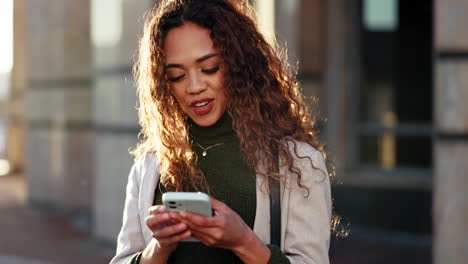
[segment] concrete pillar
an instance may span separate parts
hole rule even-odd
[[[468,166],[466,160],[468,153],[468,100],[468,30],[466,26],[468,22],[468,1],[444,0],[435,0],[435,58],[434,62],[435,74],[435,126],[436,132],[434,162],[435,166],[434,179],[434,247],[434,264],[464,263],[468,257],[468,228],[466,224],[468,220],[468,201],[466,197],[466,188],[468,184]]]
[[[324,64],[325,38],[325,8],[326,2],[322,0],[301,0],[297,15],[299,19],[297,24],[298,36],[297,50],[299,65],[299,78],[303,92],[312,108],[312,111],[321,115],[325,119],[326,109],[326,92],[323,83]],[[319,100],[314,102],[314,98]]]
[[[357,62],[359,39],[359,23],[356,7],[354,1],[328,0],[325,7],[326,13],[325,43],[327,43],[324,49],[325,54],[324,63],[324,83],[325,105],[327,121],[326,126],[326,139],[330,153],[338,171],[350,168],[352,163],[350,159],[359,157],[352,153],[353,145],[356,141],[351,139],[352,123],[353,118],[352,113],[351,102],[356,105],[351,89],[354,83],[358,81],[359,71],[360,66]]]
[[[26,0],[25,5],[27,69],[26,112],[27,127],[26,138],[26,168],[29,202],[67,211],[88,211],[91,206],[91,180],[93,176],[93,158],[94,134],[91,122],[92,104],[91,76],[92,72],[89,24],[89,1],[61,0],[46,0],[42,1]]]
[[[151,8],[154,1],[148,0],[92,0],[92,40],[94,73],[93,99],[94,109],[93,119],[96,129],[96,143],[94,147],[96,158],[96,176],[94,180],[93,213],[93,228],[94,236],[105,241],[115,242],[122,223],[122,217],[127,179],[133,160],[128,151],[136,145],[139,128],[136,107],[136,92],[132,75],[132,68],[137,48],[138,38],[142,32],[144,19],[143,14]]]
[[[297,62],[298,58],[298,54],[299,42],[298,34],[299,27],[298,27],[301,2],[300,0],[291,0],[287,1],[279,0],[275,0],[275,25],[276,37],[280,44],[286,44],[289,62],[295,69]]]
[[[286,46],[287,50],[288,60],[293,72],[297,71],[301,87],[309,105],[312,106],[312,111],[317,111],[326,114],[326,95],[322,87],[323,57],[323,45],[325,38],[323,30],[325,25],[324,21],[325,2],[322,0],[298,0],[284,1],[279,0],[274,1],[276,38],[282,46]],[[312,100],[313,96],[319,99],[318,103]]]
[[[8,116],[9,124],[7,132],[6,148],[7,150],[7,159],[10,163],[10,169],[12,173],[20,172],[24,169],[25,149],[24,145],[25,131],[25,127],[24,96],[27,83],[27,71],[26,36],[26,17],[25,0],[14,0],[14,11],[13,20],[14,18],[13,39],[14,43],[13,68],[11,74],[11,87],[8,105]]]

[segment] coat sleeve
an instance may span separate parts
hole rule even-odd
[[[331,192],[329,176],[326,167],[324,158],[321,152],[307,144],[302,144],[297,146],[297,157],[295,157],[295,166],[301,170],[301,183],[309,188],[309,192],[301,188],[297,184],[297,178],[293,173],[289,178],[289,192],[283,193],[287,196],[287,203],[282,205],[288,208],[287,214],[283,221],[286,220],[286,228],[284,236],[284,252],[289,259],[291,263],[324,264],[329,264],[329,251],[331,227]],[[294,155],[294,151],[290,152]]]
[[[142,177],[141,173],[142,163],[140,159],[140,162],[136,162],[131,169],[128,179],[126,190],[126,194],[125,205],[123,213],[123,224],[118,236],[116,254],[109,264],[123,264],[130,263],[133,257],[145,248],[145,244],[139,219],[139,208],[138,203],[141,177]]]

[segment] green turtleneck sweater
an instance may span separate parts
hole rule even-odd
[[[193,149],[199,157],[197,165],[203,172],[210,188],[211,194],[213,197],[223,202],[238,214],[249,227],[253,229],[256,209],[256,194],[255,173],[253,169],[247,165],[240,149],[240,142],[232,126],[232,120],[228,113],[224,113],[218,122],[209,127],[201,127],[189,119],[189,131]],[[226,264],[231,263],[243,263],[232,251],[225,249],[213,247],[209,247],[199,242],[180,242],[177,248],[171,255],[167,263],[171,264],[174,263],[222,263]],[[269,263],[289,263],[289,261],[277,246],[273,245],[267,245],[270,249],[272,254]],[[155,193],[154,204],[162,204],[162,194],[160,188],[156,188]],[[139,263],[140,253],[132,259],[132,263]],[[204,148],[206,149],[206,156],[203,156]]]

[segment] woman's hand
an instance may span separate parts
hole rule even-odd
[[[186,224],[194,237],[201,241],[204,245],[230,249],[243,260],[244,263],[267,263],[270,256],[270,251],[243,220],[240,216],[225,204],[211,197],[211,205],[215,212],[215,216],[211,216],[207,217],[185,211],[178,213],[170,213],[171,218],[181,223]]]
[[[179,213],[170,213],[172,218],[179,222],[187,225],[195,238],[196,238],[206,245],[210,246],[219,247],[230,249],[239,246],[242,241],[251,230],[244,222],[241,217],[226,205],[223,203],[211,197],[211,205],[215,213],[215,217],[206,217],[186,211],[183,211]]]
[[[146,225],[153,232],[153,240],[145,250],[142,255],[142,259],[160,259],[166,261],[172,252],[176,249],[178,242],[191,236],[191,232],[187,229],[187,225],[171,219],[168,213],[163,205],[158,205],[150,207],[149,211],[149,215],[145,220]]]

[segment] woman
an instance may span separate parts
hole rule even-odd
[[[164,0],[152,13],[146,24],[140,47],[139,58],[135,69],[139,98],[139,115],[143,139],[134,152],[136,161],[129,175],[123,225],[118,239],[117,254],[110,263],[328,263],[331,213],[330,182],[326,168],[323,147],[317,140],[313,119],[305,105],[294,77],[287,69],[279,55],[265,40],[256,27],[248,1],[230,0]],[[210,194],[214,216],[206,217],[187,212],[167,212],[161,204],[161,196],[164,191],[202,191]],[[270,244],[270,216],[268,182],[270,176],[281,183],[281,246]],[[179,242],[191,236],[197,238],[201,243]]]

